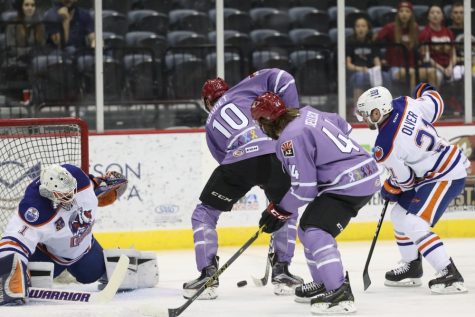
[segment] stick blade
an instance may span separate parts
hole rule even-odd
[[[92,295],[91,296],[91,302],[96,303],[105,303],[111,301],[117,292],[125,277],[128,267],[130,260],[126,255],[122,254],[120,257],[118,262],[111,277],[108,282],[105,288],[101,291]]]
[[[256,287],[262,287],[266,285],[268,283],[264,283],[263,279],[260,279],[253,276],[251,276],[254,283]],[[265,282],[267,282],[266,280]]]
[[[144,304],[139,307],[139,312],[142,316],[153,317],[169,317],[169,314],[168,309],[161,308],[156,306],[157,305]]]
[[[371,284],[371,280],[370,279],[369,274],[368,272],[364,272],[363,275],[364,291],[366,291]]]

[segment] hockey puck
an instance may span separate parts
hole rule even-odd
[[[239,281],[237,284],[238,287],[243,287],[247,285],[247,281],[245,280],[241,280],[243,281]]]

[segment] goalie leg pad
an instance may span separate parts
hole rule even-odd
[[[31,281],[31,286],[41,288],[52,288],[53,284],[54,263],[50,262],[28,262],[28,269],[30,273]]]
[[[105,249],[104,252],[104,257],[106,269],[107,277],[107,281],[113,273],[121,254],[123,254],[128,256],[130,260],[128,269],[124,279],[122,283],[119,288],[119,291],[132,290],[138,288],[138,260],[140,252],[135,249]],[[106,281],[102,281],[103,283]]]
[[[147,252],[141,251],[138,260],[138,272],[137,270],[138,278],[138,285],[137,283],[138,288],[151,288],[155,287],[158,283],[159,279],[159,273],[157,261],[156,253],[152,252]]]
[[[18,254],[14,253],[6,256],[0,259],[0,305],[21,305],[26,303],[26,297],[29,285],[29,279],[26,266],[19,258]]]

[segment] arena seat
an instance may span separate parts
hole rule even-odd
[[[330,72],[331,62],[329,58],[330,55],[323,53],[326,51],[310,50],[301,50],[290,53],[290,59],[295,68],[294,75],[299,92],[302,95],[321,95],[329,93],[331,79]]]
[[[136,31],[132,32],[128,32],[125,37],[125,41],[127,46],[132,47],[141,47],[148,48],[152,51],[156,59],[161,59],[163,54],[167,47],[167,41],[164,36],[158,35],[152,32],[144,31]]]
[[[324,11],[318,10],[312,7],[294,7],[289,10],[289,16],[291,21],[294,28],[310,28],[316,30],[320,32],[328,32],[329,26],[329,17],[328,13]]]
[[[305,28],[300,29],[294,29],[289,32],[290,39],[292,40],[293,44],[298,45],[316,45],[326,47],[332,46],[332,42],[328,34],[319,32],[313,29]]]
[[[210,23],[207,14],[195,10],[189,9],[177,9],[169,12],[169,16],[170,28],[174,30],[188,30],[193,31],[197,33],[203,34],[207,34],[210,30]]]
[[[129,31],[148,31],[153,32],[157,34],[164,35],[168,32],[168,16],[162,13],[157,12],[152,10],[133,10],[128,13]]]
[[[120,35],[125,35],[128,29],[128,24],[127,19],[125,15],[116,11],[104,10],[102,14],[103,24],[103,32],[111,32]]]
[[[238,9],[230,8],[223,8],[224,22],[224,30],[232,30],[239,31],[245,33],[249,33],[252,28],[252,20],[249,13],[242,11]],[[208,11],[208,15],[214,27],[216,23],[216,9],[212,9]]]
[[[290,20],[288,15],[286,11],[282,11],[275,8],[264,7],[258,8],[251,9],[249,13],[252,19],[253,23],[253,27],[256,29],[273,29],[277,30],[281,32],[288,32],[290,25]]]

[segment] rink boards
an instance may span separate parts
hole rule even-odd
[[[183,248],[192,248],[191,215],[197,203],[199,195],[209,176],[217,164],[209,153],[203,131],[199,130],[174,131],[154,132],[129,132],[125,134],[90,135],[90,172],[96,174],[102,173],[108,170],[118,170],[128,177],[130,185],[121,200],[109,207],[102,208],[95,228],[96,235],[105,247],[128,247],[133,245],[137,248],[159,250]],[[218,223],[219,241],[220,245],[239,245],[248,239],[256,229],[260,214],[267,204],[265,197],[259,188],[254,188],[236,204],[233,211],[222,215]],[[475,191],[471,180],[465,190],[445,214],[437,226],[437,232],[443,237],[475,237]],[[342,241],[371,239],[382,208],[382,201],[378,193],[361,211],[339,238]],[[460,139],[462,148],[470,155],[475,149],[475,143],[470,146],[470,141],[475,138],[475,126],[446,126],[437,128],[441,135],[448,139]],[[367,129],[353,129],[352,137],[369,151],[377,134]],[[385,221],[380,235],[380,239],[392,239],[393,235],[390,222]],[[255,243],[266,244],[269,236],[265,235]]]

